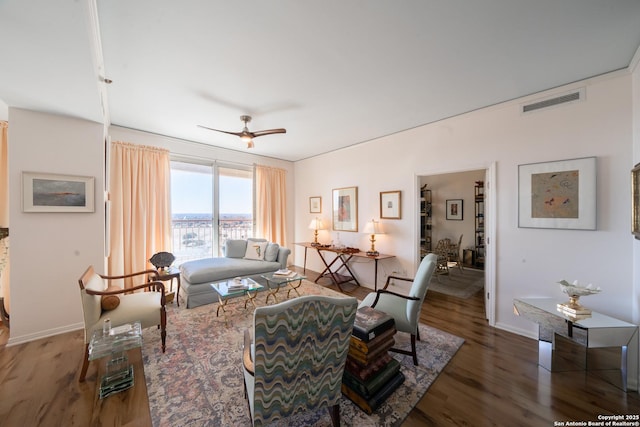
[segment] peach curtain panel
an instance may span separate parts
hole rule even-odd
[[[268,167],[256,165],[255,169],[256,183],[256,229],[255,236],[267,239],[284,246],[287,242],[286,235],[286,171],[282,169]]]
[[[162,149],[122,142],[111,143],[109,199],[110,203],[109,233],[110,253],[108,259],[108,270],[110,275],[119,275],[154,268],[148,261],[153,254],[160,251],[171,251],[170,182],[170,168],[169,151]],[[130,287],[138,283],[125,282],[125,287]]]
[[[0,121],[0,227],[9,227],[9,204],[8,159],[8,123],[5,121]],[[7,312],[10,312],[9,265],[9,241],[10,237],[6,237],[0,244],[0,294],[4,299],[4,305]]]

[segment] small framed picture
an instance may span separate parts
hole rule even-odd
[[[322,211],[322,201],[320,196],[312,196],[314,197],[309,197],[309,212],[312,213],[321,213]]]
[[[446,220],[463,220],[463,199],[451,199],[446,201]]]
[[[22,176],[23,204],[23,212],[94,212],[94,177],[65,175],[42,173],[23,172]]]
[[[401,191],[389,191],[385,192],[380,192],[380,218],[385,219],[401,219]]]

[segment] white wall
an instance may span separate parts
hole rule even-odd
[[[11,330],[10,345],[76,329],[82,326],[82,313],[78,279],[88,266],[93,264],[97,269],[102,270],[104,261],[104,238],[103,157],[104,144],[103,125],[78,119],[18,109],[10,107],[8,138],[9,147],[10,215],[11,251],[10,255],[11,269],[10,285],[11,297]],[[21,178],[24,171],[95,177],[95,213],[22,213]]]
[[[632,166],[631,75],[623,71],[539,94],[406,131],[346,149],[296,163],[296,241],[309,241],[312,233],[305,228],[311,217],[307,210],[308,196],[323,195],[323,216],[330,218],[331,188],[359,186],[359,219],[361,223],[377,212],[378,192],[389,190],[401,190],[403,195],[403,218],[390,224],[391,231],[376,243],[379,251],[396,255],[398,264],[412,274],[416,267],[417,201],[416,175],[429,175],[464,170],[485,169],[495,161],[497,171],[494,189],[497,198],[496,259],[496,326],[532,336],[538,334],[535,325],[512,314],[512,300],[518,297],[545,296],[564,298],[556,282],[563,279],[592,283],[603,288],[603,293],[586,299],[585,304],[594,309],[627,321],[632,320],[632,301],[637,298],[632,284],[633,246],[630,230],[630,185],[629,172]],[[517,227],[517,176],[519,164],[587,157],[597,156],[597,219],[597,231],[526,229]],[[519,104],[580,87],[586,87],[586,100],[521,116]],[[360,233],[341,233],[341,240],[366,248],[366,236]],[[356,266],[362,281],[371,285],[370,269]],[[311,253],[307,265],[318,272],[322,269],[316,255]],[[302,249],[296,249],[296,265],[302,265]],[[399,267],[391,264],[384,273]],[[333,233],[325,232],[324,241]]]

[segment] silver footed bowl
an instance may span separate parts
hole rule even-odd
[[[599,287],[593,288],[591,284],[586,287],[582,287],[577,285],[577,281],[573,284],[569,283],[565,280],[561,280],[563,281],[558,282],[561,286],[563,292],[569,296],[569,302],[565,304],[568,308],[579,310],[584,309],[579,302],[579,297],[595,294],[601,292],[601,290]]]
[[[561,284],[562,291],[571,297],[577,297],[595,294],[601,292],[601,288],[594,288],[589,286],[587,287],[582,287],[568,282],[563,280],[557,283]]]

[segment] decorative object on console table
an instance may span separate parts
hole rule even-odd
[[[388,351],[395,343],[394,336],[396,332],[395,321],[390,315],[370,307],[362,307],[357,311],[343,378],[342,392],[360,408],[368,414],[373,413],[404,381],[405,377],[400,371],[400,363],[391,357]]]
[[[590,284],[586,287],[581,287],[576,279],[572,284],[563,279],[562,281],[558,282],[561,286],[562,291],[569,296],[569,302],[561,303],[557,304],[558,310],[570,316],[587,316],[591,315],[592,311],[582,306],[579,302],[579,297],[594,294],[601,292],[600,287],[595,288]]]
[[[318,217],[314,218],[314,220],[313,218],[308,227],[309,229],[314,230],[314,240],[311,244],[313,245],[311,246],[317,246],[320,244],[317,239],[318,239],[318,232],[319,230],[323,230],[326,228],[322,219]]]
[[[338,231],[343,231],[358,232],[358,208],[357,195],[358,197],[357,187],[346,187],[333,190],[332,206],[333,214],[333,230]]]
[[[401,191],[389,191],[385,192],[380,192],[380,217],[384,219],[401,219]]]
[[[458,220],[463,221],[463,199],[451,199],[446,201],[446,220]]]
[[[375,235],[385,234],[385,233],[380,222],[373,219],[365,224],[364,233],[372,235],[370,238],[371,246],[370,250],[366,252],[367,255],[372,256],[378,256],[379,252],[375,248]]]
[[[519,165],[519,213],[518,226],[522,228],[548,228],[596,230],[596,157],[585,158]]]
[[[309,212],[312,213],[318,213],[318,214],[322,212],[322,208],[321,197],[319,196],[315,196],[313,197],[309,197],[309,207],[310,205]]]

